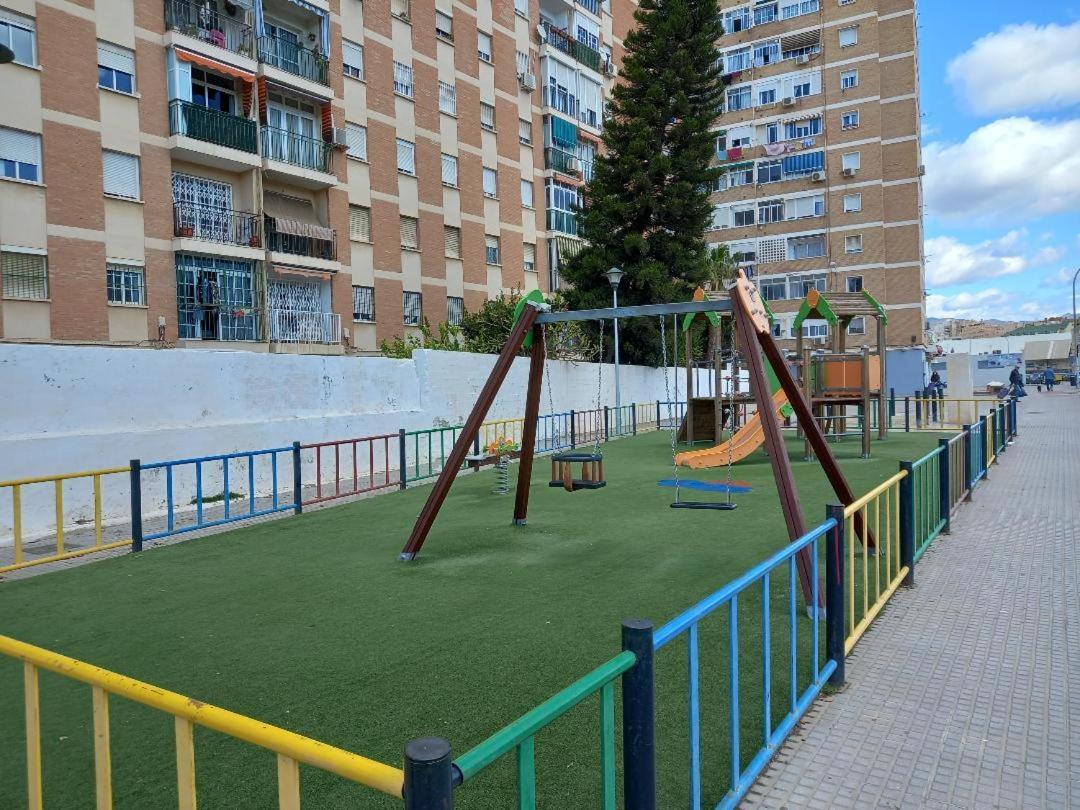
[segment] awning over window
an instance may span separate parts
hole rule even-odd
[[[175,52],[178,59],[195,64],[222,74],[234,77],[251,84],[255,77],[250,73],[199,54],[184,50],[180,48],[175,48]]]
[[[784,158],[782,164],[782,170],[786,173],[805,171],[817,171],[823,169],[824,161],[824,153],[820,151],[800,154]]]
[[[306,199],[270,192],[264,194],[264,212],[273,219],[276,230],[280,233],[329,241],[335,240],[333,230],[320,224],[317,219],[311,201]]]
[[[557,116],[552,115],[550,119],[551,135],[553,143],[560,146],[572,148],[576,148],[577,143],[578,129],[575,125]]]
[[[272,271],[276,276],[300,278],[314,280],[329,280],[332,275],[329,271],[311,270],[278,265],[272,265]]]
[[[577,255],[582,249],[584,245],[582,241],[569,236],[556,235],[554,238],[556,246],[559,262],[568,260]]]

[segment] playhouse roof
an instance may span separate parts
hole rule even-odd
[[[695,291],[693,301],[709,301],[728,300],[730,296],[727,290],[708,290],[699,286]],[[716,312],[708,312],[704,313],[688,313],[683,317],[682,332],[688,331],[697,316],[704,315],[712,326],[719,326],[721,322],[720,314]],[[766,301],[762,297],[761,301],[771,324],[775,319],[774,314]]]
[[[868,316],[877,318],[882,324],[887,324],[887,316],[883,308],[868,291],[851,293],[831,292],[826,295],[812,289],[808,293],[801,306],[793,323],[793,329],[798,330],[806,319],[817,320],[826,320],[830,325],[835,327],[842,321],[848,321],[853,318]]]

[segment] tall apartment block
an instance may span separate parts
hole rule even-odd
[[[727,244],[738,263],[751,271],[777,318],[773,328],[776,338],[790,339],[795,312],[808,290],[851,292],[867,290],[884,306],[888,317],[887,342],[893,346],[921,344],[925,327],[918,59],[914,0],[759,0],[737,4],[722,0],[725,33],[719,45],[726,85],[725,110],[718,127],[715,153],[724,171],[714,190],[714,215],[709,241]],[[803,333],[824,342],[828,324],[806,322]],[[868,326],[856,319],[848,331],[863,334]]]
[[[557,287],[559,263],[579,247],[572,210],[598,145],[605,89],[614,77],[612,14],[598,0],[0,0],[0,40],[15,52],[15,62],[0,66],[0,340],[228,347],[267,351],[325,353],[375,349],[379,340],[429,322],[455,321],[502,291]]]

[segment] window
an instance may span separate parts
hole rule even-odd
[[[370,208],[356,205],[349,205],[349,239],[362,242],[371,242],[371,225]]]
[[[136,200],[140,198],[139,157],[122,153],[105,150],[103,156],[104,193],[107,195]]]
[[[752,104],[751,85],[746,85],[741,87],[727,90],[727,107],[728,111],[737,111],[749,108]]]
[[[439,81],[439,104],[440,112],[446,113],[450,115],[456,115],[456,89],[455,85]]]
[[[809,138],[821,134],[822,128],[822,118],[819,116],[811,118],[787,122],[784,126],[784,139],[788,140]]]
[[[413,98],[414,89],[413,84],[413,70],[411,66],[395,61],[394,62],[394,92],[406,98]]]
[[[23,252],[4,250],[0,252],[0,276],[2,276],[2,294],[4,298],[10,298],[28,300],[48,300],[48,285],[47,258],[44,253]]]
[[[727,52],[724,57],[723,67],[724,73],[732,73],[750,69],[752,62],[752,55],[750,47],[743,47]]]
[[[783,325],[778,321],[774,321],[770,323],[770,332],[774,338],[781,338],[783,335]]]
[[[461,232],[459,227],[444,225],[444,252],[447,257],[461,259],[461,248],[460,244]]]
[[[531,67],[531,63],[528,52],[518,50],[515,54],[517,76],[520,78],[529,73],[532,73]]]
[[[812,82],[808,80],[796,82],[792,86],[792,94],[794,98],[800,98],[808,96],[812,94]]]
[[[823,257],[825,253],[825,238],[821,235],[788,239],[788,260],[798,260]],[[802,292],[799,297],[806,294]]]
[[[420,326],[422,317],[422,294],[418,292],[403,291],[403,306],[404,324],[407,326]]]
[[[406,216],[400,216],[400,243],[402,248],[415,251],[419,250],[419,239],[418,228],[419,224],[417,218]]]
[[[711,229],[716,230],[726,228],[730,226],[731,218],[731,205],[716,205],[712,211]]]
[[[363,161],[367,161],[368,157],[367,150],[367,129],[363,126],[346,122],[347,156],[353,158]]]
[[[492,44],[492,38],[490,34],[478,31],[477,36],[477,41],[478,57],[481,61],[492,63],[493,59],[492,55],[493,51]]]
[[[781,163],[784,180],[796,177],[803,177],[822,170],[824,165],[824,151],[802,152],[782,159]]]
[[[5,45],[14,52],[14,61],[20,64],[31,66],[36,65],[36,25],[34,19],[0,9],[0,45]]]
[[[536,246],[532,243],[523,243],[523,268],[525,272],[535,272],[535,266]]]
[[[861,211],[862,205],[862,193],[856,193],[854,194],[848,194],[843,196],[843,209],[844,213],[852,213]]]
[[[775,143],[779,142],[780,126],[776,121],[772,123],[766,124],[765,128],[766,138],[766,143]]]
[[[847,292],[852,293],[862,292],[863,288],[863,276],[849,276],[846,280],[846,288]]]
[[[487,264],[493,265],[497,265],[501,264],[501,254],[499,237],[489,235],[485,237],[485,259]]]
[[[480,125],[483,130],[495,132],[495,109],[494,105],[481,101],[480,104]]]
[[[135,305],[145,305],[145,274],[142,266],[116,262],[108,262],[106,266],[107,276],[107,301],[112,304]]]
[[[41,181],[41,135],[24,132],[0,126],[0,177],[36,182]]]
[[[353,312],[353,321],[375,323],[374,294],[374,288],[369,286],[353,286],[352,290]]]
[[[842,155],[842,168],[845,170],[858,170],[861,166],[861,153],[857,151],[856,152],[846,153]]]
[[[98,56],[98,87],[129,94],[135,93],[135,59],[134,54],[131,50],[99,41],[97,46]]]
[[[825,206],[824,195],[813,195],[788,199],[786,203],[786,219],[790,220],[813,217],[823,216]]]
[[[782,276],[780,277],[761,277],[759,280],[759,288],[763,299],[769,301],[783,300],[787,298],[787,287],[786,278]]]
[[[803,298],[812,290],[824,293],[826,289],[826,279],[824,275],[811,275],[798,277],[791,279],[790,289],[792,298]]]
[[[461,325],[464,313],[464,300],[460,297],[447,296],[447,322],[452,325]]]
[[[364,52],[362,46],[347,40],[343,40],[342,48],[343,52],[343,74],[363,81],[364,77],[364,61],[363,56]]]
[[[457,157],[443,153],[441,157],[442,181],[443,185],[456,188],[458,185],[458,161]]]
[[[435,29],[437,37],[453,42],[452,14],[437,10],[435,12]]]
[[[750,27],[750,6],[746,6],[726,11],[724,15],[723,25],[724,33],[734,33],[746,30]]]
[[[748,163],[730,169],[728,175],[728,186],[735,187],[750,185],[754,184],[754,168],[752,163]]]
[[[400,173],[411,175],[415,175],[415,147],[414,143],[401,139],[397,139],[397,168]]]
[[[859,73],[857,69],[842,71],[840,75],[841,83],[841,89],[844,90],[857,87],[859,83]]]
[[[843,48],[850,47],[856,45],[858,41],[858,26],[853,26],[840,29],[838,33],[839,37],[839,45]]]
[[[816,322],[804,322],[802,330],[804,336],[812,338],[825,337],[828,335],[828,324],[824,321]]]
[[[780,42],[777,40],[770,40],[765,42],[756,44],[753,49],[753,62],[755,67],[761,67],[776,63],[780,60],[781,53],[780,48]]]
[[[789,2],[782,5],[780,10],[782,19],[788,19],[806,14],[813,13],[819,10],[820,0],[794,0],[793,2]]]
[[[739,227],[753,225],[755,221],[754,207],[752,205],[742,208],[733,208],[733,223],[734,227]]]
[[[485,197],[493,198],[497,198],[497,170],[492,168],[483,167],[483,193]]]
[[[847,130],[857,128],[860,123],[860,113],[857,111],[844,112],[841,117],[842,129]]]
[[[753,127],[748,125],[735,127],[728,131],[728,149],[749,147],[752,145]]]
[[[780,221],[784,219],[784,212],[785,208],[783,200],[767,200],[758,203],[758,219],[760,223],[770,223]]]
[[[529,18],[528,0],[514,0],[514,9],[517,14],[527,19]]]
[[[773,21],[777,19],[778,8],[776,3],[772,2],[764,5],[755,5],[754,12],[754,25],[761,25]]]
[[[775,87],[758,91],[758,106],[762,106],[775,103],[777,99],[777,91]]]
[[[532,145],[532,122],[527,119],[523,119],[519,118],[519,141],[521,144],[528,145]]]
[[[781,181],[783,179],[782,166],[782,161],[777,160],[773,161],[766,161],[758,164],[757,171],[757,183],[762,184]]]
[[[848,327],[848,334],[855,335],[863,335],[866,333],[865,322],[865,317],[857,317],[850,320]]]
[[[522,206],[529,208],[534,208],[534,187],[532,181],[525,180],[521,180],[520,183],[521,202]]]
[[[861,234],[854,235],[845,237],[845,253],[852,254],[863,252],[863,239]]]

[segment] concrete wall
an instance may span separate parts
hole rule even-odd
[[[921,390],[929,378],[926,372],[925,352],[921,347],[910,349],[888,349],[886,356],[887,385],[894,390],[898,398],[911,394],[917,390]]]
[[[134,457],[145,463],[340,439],[462,424],[495,361],[495,356],[418,350],[411,360],[183,350],[160,351],[94,347],[0,344],[0,457],[0,481],[125,465]],[[547,363],[555,410],[596,408],[597,364],[551,361]],[[23,487],[22,508],[24,538],[51,532],[55,523],[52,484]],[[659,369],[625,366],[620,370],[623,403],[665,400],[664,373]],[[529,359],[518,357],[487,418],[518,418],[523,414]],[[124,520],[129,513],[127,476],[116,475],[103,478],[103,505],[107,523]],[[65,523],[93,520],[90,480],[65,483]],[[159,470],[144,476],[145,512],[151,514],[164,510],[164,481]],[[11,489],[0,488],[0,544],[12,542]],[[186,507],[194,493],[191,467],[174,480],[174,503]],[[231,468],[230,490],[247,493],[246,461],[240,460]],[[256,492],[269,493],[273,475],[268,458],[257,464]],[[603,366],[601,396],[603,404],[614,405],[614,368]],[[221,468],[206,469],[204,493],[221,492]],[[291,461],[283,455],[277,466],[282,489],[291,489]],[[699,391],[709,391],[708,373],[700,372]],[[679,399],[685,399],[685,373],[679,370]],[[545,385],[540,412],[551,411]],[[398,467],[395,446],[389,465]]]

